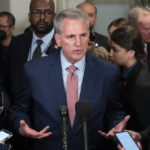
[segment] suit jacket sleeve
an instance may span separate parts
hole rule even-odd
[[[29,112],[29,109],[32,104],[32,100],[31,95],[30,87],[27,75],[26,76],[25,70],[22,77],[22,85],[20,89],[20,92],[19,92],[17,97],[16,98],[15,104],[13,105],[9,111],[10,115],[10,120],[12,124],[13,122],[13,126],[16,131],[19,132],[20,124],[20,120],[25,120],[26,123],[30,126],[31,126],[29,115],[31,115],[32,112]]]

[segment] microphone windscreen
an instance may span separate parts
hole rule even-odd
[[[59,111],[61,116],[66,116],[68,113],[68,109],[66,105],[63,105],[59,107]]]
[[[89,101],[85,100],[81,100],[77,102],[75,106],[76,112],[76,114],[79,119],[79,120],[84,121],[86,121],[90,119],[91,114],[91,110],[90,106]]]
[[[0,30],[0,41],[2,41],[6,39],[6,32],[2,30]]]

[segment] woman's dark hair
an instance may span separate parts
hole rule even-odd
[[[143,60],[144,58],[144,44],[142,40],[142,38],[136,29],[130,25],[126,25],[128,26],[124,26],[120,27],[114,31],[111,35],[111,40],[121,47],[126,49],[127,51],[131,50],[131,49],[135,51],[135,58],[138,60]]]
[[[122,26],[129,25],[129,23],[128,19],[124,18],[118,18],[114,20],[108,25],[108,32],[109,30],[112,26],[118,27],[117,28]]]

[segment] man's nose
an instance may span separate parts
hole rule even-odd
[[[40,14],[40,18],[43,19],[47,18],[46,17],[46,16],[45,12],[41,12]]]
[[[81,38],[80,37],[76,37],[75,41],[75,45],[78,46],[82,45],[81,44]]]

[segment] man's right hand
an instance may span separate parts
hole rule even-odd
[[[43,129],[41,131],[37,131],[29,127],[27,123],[23,120],[21,120],[20,123],[19,133],[23,136],[30,137],[28,138],[41,139],[47,137],[53,134],[51,133],[53,132],[45,132],[48,130],[49,126],[47,126]]]

